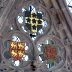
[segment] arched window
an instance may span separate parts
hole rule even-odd
[[[20,27],[22,30],[23,31],[29,34],[29,37],[33,38],[31,39],[34,40],[38,37],[37,36],[44,34],[48,29],[48,21],[47,20],[43,18],[43,12],[36,10],[36,8],[32,5],[31,5],[27,8],[22,8],[20,13],[18,14],[17,19],[17,23]]]

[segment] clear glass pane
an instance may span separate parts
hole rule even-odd
[[[15,36],[12,36],[12,40],[15,41],[20,42],[20,41],[19,37]]]
[[[66,2],[69,8],[70,12],[72,12],[72,0],[66,0]]]
[[[39,31],[40,34],[43,34],[43,30],[41,28]]]
[[[35,8],[32,4],[29,8],[30,11],[31,9],[31,13],[36,13],[36,9]]]
[[[26,11],[26,9],[22,8],[22,12]]]
[[[22,24],[23,22],[23,16],[18,16],[17,18],[19,23]]]
[[[20,65],[20,61],[18,60],[14,62],[14,66],[19,66]]]
[[[47,21],[42,21],[42,25],[43,27],[47,27],[48,24]]]

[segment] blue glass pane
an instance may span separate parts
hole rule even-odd
[[[9,42],[5,41],[4,44],[5,48],[9,48],[10,46]]]
[[[7,59],[11,58],[11,55],[9,51],[7,51],[4,53],[4,57]]]

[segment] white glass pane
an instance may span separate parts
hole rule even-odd
[[[13,27],[10,27],[11,30],[13,30]]]
[[[39,31],[40,34],[43,34],[43,30],[41,28]]]
[[[36,38],[37,37],[32,37],[33,42]]]
[[[72,0],[70,3],[71,7],[72,5]]]
[[[16,36],[12,36],[12,40],[15,41],[20,42],[20,39]]]
[[[38,47],[38,50],[41,51],[41,49],[42,48]]]
[[[25,32],[27,32],[24,27],[25,26],[22,26],[22,30]]]
[[[39,60],[42,61],[42,59],[39,55]]]
[[[28,61],[29,58],[28,55],[24,55],[22,59],[24,61]]]
[[[22,12],[26,11],[23,7],[22,9]]]
[[[49,64],[47,64],[48,69],[49,68]]]
[[[14,66],[19,66],[20,65],[20,61],[18,60],[14,62]]]
[[[42,12],[39,11],[37,12],[42,14]]]
[[[28,55],[25,56],[25,61],[28,61]]]
[[[41,46],[43,45],[39,44],[38,43],[37,47],[40,52],[41,50]]]
[[[72,7],[69,6],[72,6],[72,0],[66,0],[66,2],[69,8],[70,12],[72,12]]]
[[[32,10],[31,13],[36,13],[36,10],[34,6],[32,4],[31,6]],[[29,9],[30,11],[30,6]]]
[[[44,43],[49,44],[49,40],[45,40],[47,41]]]
[[[28,46],[25,46],[25,50],[28,50]]]
[[[42,21],[42,25],[43,27],[47,27],[47,21]]]
[[[72,8],[69,7],[70,12],[72,13]]]
[[[18,16],[17,18],[19,23],[22,24],[23,22],[23,16]]]

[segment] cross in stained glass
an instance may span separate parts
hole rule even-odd
[[[25,11],[25,24],[28,29],[33,33],[35,33],[39,31],[42,27],[42,14],[40,13],[32,13],[31,10],[33,9],[30,9],[30,11]],[[30,8],[31,8],[31,7],[30,6]]]

